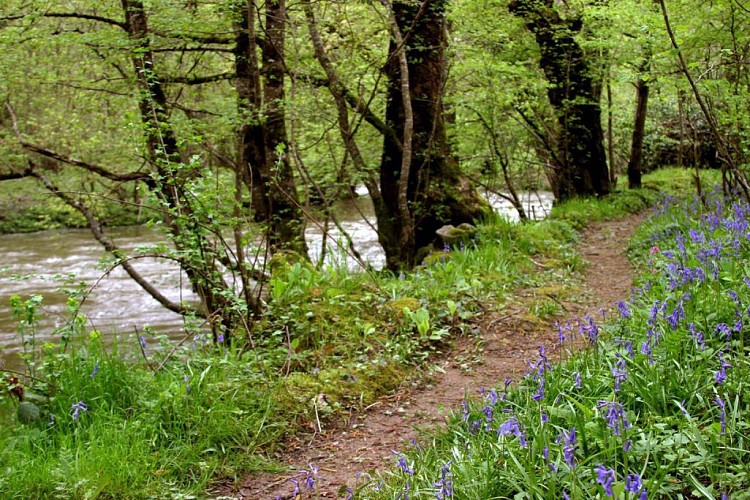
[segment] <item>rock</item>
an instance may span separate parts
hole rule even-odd
[[[445,244],[450,245],[454,245],[462,242],[466,243],[477,233],[477,227],[467,223],[462,223],[457,227],[450,225],[446,225],[436,230],[436,234],[440,237]]]

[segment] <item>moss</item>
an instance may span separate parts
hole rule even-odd
[[[402,297],[391,301],[387,303],[388,308],[394,312],[397,317],[403,317],[404,313],[404,309],[407,308],[412,311],[416,311],[421,307],[421,303],[418,299],[410,297]]]

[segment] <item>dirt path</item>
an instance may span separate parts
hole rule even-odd
[[[239,491],[219,493],[225,498],[252,499],[288,499],[294,487],[289,478],[303,481],[299,471],[309,468],[311,464],[320,469],[316,486],[317,498],[344,498],[345,484],[355,484],[357,473],[390,467],[395,463],[393,452],[408,444],[415,435],[415,428],[429,428],[444,422],[450,410],[457,407],[467,394],[478,394],[481,388],[497,386],[506,378],[516,379],[525,372],[527,361],[537,359],[539,344],[555,345],[557,333],[550,330],[538,331],[513,316],[484,318],[480,341],[466,337],[459,338],[450,354],[438,362],[440,372],[425,386],[405,388],[396,395],[380,399],[365,411],[324,427],[323,433],[298,437],[284,456],[278,457],[282,463],[288,463],[292,472],[278,475],[265,474],[246,479]],[[624,248],[639,223],[643,220],[643,216],[632,216],[622,220],[592,224],[582,235],[579,253],[590,263],[585,272],[585,286],[588,292],[587,304],[569,309],[572,319],[587,313],[593,315],[628,296],[633,277]]]

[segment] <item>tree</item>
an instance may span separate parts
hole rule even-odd
[[[236,86],[241,123],[239,130],[239,160],[240,174],[251,191],[256,221],[266,223],[272,251],[281,250],[290,250],[307,259],[307,247],[304,236],[304,217],[301,210],[292,168],[289,159],[285,111],[285,62],[284,57],[286,14],[285,0],[264,0],[265,17],[261,47],[262,62],[258,61],[256,43],[256,18],[255,13],[258,8],[255,1],[237,3],[237,16],[235,55]]]
[[[379,239],[386,253],[387,265],[390,269],[408,268],[416,264],[419,251],[435,241],[435,231],[445,224],[472,223],[487,212],[487,205],[462,173],[447,139],[444,117],[443,96],[447,74],[446,41],[446,0],[426,0],[419,2],[399,0],[385,5],[390,9],[392,35],[385,70],[387,80],[386,99],[386,125],[395,131],[394,135],[385,134],[380,169],[380,187],[386,212],[378,217]]]
[[[583,28],[579,18],[567,19],[560,14],[553,0],[514,0],[509,5],[509,10],[515,15],[523,19],[528,29],[534,36],[540,51],[540,65],[549,84],[547,94],[550,102],[557,115],[558,131],[550,147],[556,150],[551,156],[555,159],[550,177],[553,192],[557,200],[563,200],[577,196],[606,195],[611,191],[605,152],[600,103],[601,85],[590,56],[585,53],[576,38],[576,34]]]

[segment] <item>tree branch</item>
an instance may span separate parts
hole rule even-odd
[[[166,77],[161,77],[161,84],[174,84],[181,83],[179,84],[197,85],[227,80],[235,78],[235,72],[223,72],[215,75],[197,76],[186,77],[182,76]]]
[[[0,181],[20,179],[34,175],[31,166],[30,166],[23,170],[24,171],[19,171],[9,166],[9,172],[0,172]]]
[[[184,315],[189,313],[193,313],[201,317],[205,316],[199,311],[170,300],[148,281],[133,267],[120,248],[113,242],[105,236],[101,223],[87,206],[61,190],[55,185],[41,172],[32,169],[33,175],[41,181],[49,191],[69,205],[79,211],[86,219],[94,237],[104,248],[108,252],[118,259],[119,264],[138,285],[165,308],[176,313]]]
[[[150,177],[147,173],[141,172],[134,172],[123,174],[119,174],[111,172],[105,168],[64,155],[35,144],[25,141],[22,136],[18,127],[17,119],[13,107],[7,102],[5,103],[10,115],[13,129],[19,143],[24,149],[61,162],[79,167],[99,175],[110,180],[121,182],[125,182],[150,179]]]
[[[42,17],[59,18],[73,18],[91,20],[119,27],[124,30],[126,30],[126,24],[122,21],[118,21],[114,19],[96,15],[80,13],[53,13],[49,12],[42,14]],[[0,21],[10,21],[23,19],[29,17],[29,13],[24,15],[17,15],[0,17]]]

